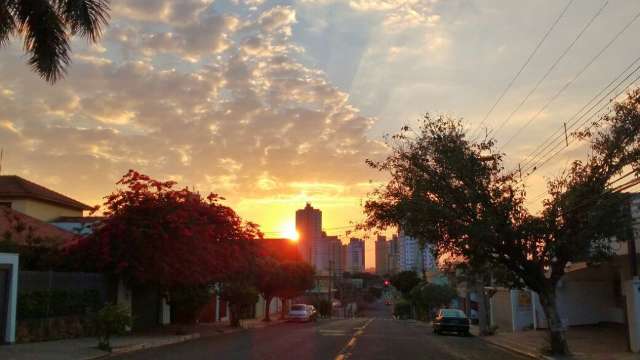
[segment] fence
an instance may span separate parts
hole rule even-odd
[[[95,332],[93,314],[108,300],[109,284],[105,275],[93,273],[74,273],[26,271],[21,271],[19,275],[18,290],[18,314],[17,341],[22,342],[49,340],[91,335]]]

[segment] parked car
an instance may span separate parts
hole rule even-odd
[[[435,334],[440,334],[444,332],[453,332],[467,336],[469,335],[469,320],[462,310],[454,309],[440,309],[433,321],[433,330]]]
[[[317,319],[317,312],[312,305],[300,304],[295,304],[290,307],[290,309],[287,315],[287,320],[292,321],[299,321],[303,322],[314,321]]]
[[[311,320],[317,320],[317,318],[319,314],[315,306],[311,305],[307,305],[311,314]]]

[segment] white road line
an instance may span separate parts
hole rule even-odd
[[[358,329],[348,343],[341,350],[334,360],[346,360],[350,356],[353,349],[357,341],[357,337],[361,335],[366,327],[375,319],[370,317],[366,323]]]

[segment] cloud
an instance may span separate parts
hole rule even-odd
[[[45,86],[22,62],[17,44],[0,53],[0,143],[9,150],[5,170],[53,186],[52,178],[65,178],[55,188],[88,203],[96,203],[113,188],[115,181],[131,167],[156,177],[180,179],[182,185],[196,186],[197,190],[218,192],[237,203],[245,198],[255,199],[276,197],[280,194],[291,197],[306,190],[319,198],[334,196],[337,188],[345,198],[354,199],[361,195],[361,187],[353,185],[368,180],[372,175],[364,164],[365,158],[378,156],[385,149],[365,135],[375,120],[364,116],[350,103],[348,94],[333,86],[324,73],[301,61],[302,47],[291,39],[296,21],[296,11],[290,7],[252,3],[261,7],[250,12],[220,13],[212,10],[207,2],[193,1],[179,9],[175,2],[114,1],[114,17],[99,50],[74,41],[74,59],[67,78],[52,87]]]

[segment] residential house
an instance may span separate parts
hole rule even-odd
[[[0,177],[0,206],[10,208],[39,220],[46,222],[50,222],[57,218],[64,216],[81,217],[84,211],[92,210],[91,207],[52,190],[15,175],[4,175]]]

